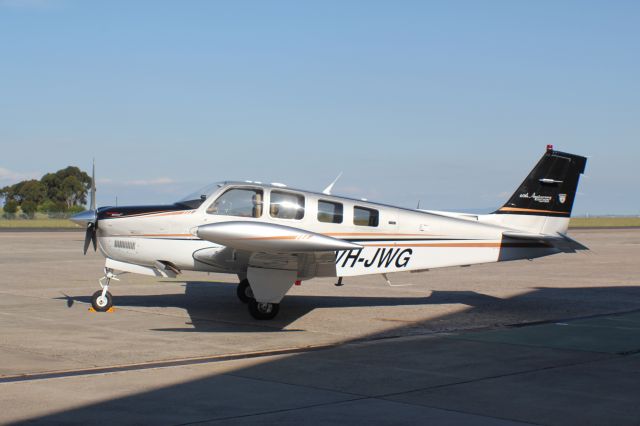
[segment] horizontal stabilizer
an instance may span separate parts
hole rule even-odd
[[[293,227],[260,222],[236,221],[226,222],[204,225],[197,228],[197,236],[205,240],[237,249],[255,252],[280,253],[313,252],[345,250],[362,248],[361,246],[349,242]]]
[[[506,238],[517,240],[537,241],[544,242],[564,252],[570,252],[572,253],[581,250],[589,250],[587,247],[575,240],[569,237],[565,234],[559,233],[555,235],[550,235],[530,233],[515,231],[505,231],[502,235]]]

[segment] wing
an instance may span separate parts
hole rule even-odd
[[[293,227],[259,222],[239,221],[224,222],[199,226],[196,233],[199,238],[232,248],[253,252],[272,253],[294,253],[327,252],[341,250],[358,249],[362,246],[349,242]]]
[[[247,276],[256,301],[263,303],[279,303],[286,293],[296,280],[310,278],[320,275],[330,276],[335,273],[335,251],[363,248],[359,245],[294,227],[259,222],[243,221],[231,221],[200,226],[196,233],[199,238],[246,253],[247,259]]]

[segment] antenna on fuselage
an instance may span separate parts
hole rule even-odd
[[[343,172],[340,172],[337,177],[333,180],[333,182],[325,188],[322,192],[323,194],[327,195],[331,195],[331,192],[334,186],[341,176],[342,176]]]

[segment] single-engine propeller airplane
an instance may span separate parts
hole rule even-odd
[[[175,277],[184,270],[236,274],[240,280],[237,290],[238,299],[247,304],[251,315],[257,319],[272,319],[277,315],[281,301],[294,283],[318,277],[337,277],[340,286],[343,277],[536,258],[563,252],[588,249],[566,235],[579,179],[586,166],[586,157],[556,151],[549,145],[544,155],[507,202],[493,213],[483,215],[410,209],[331,195],[334,182],[321,193],[291,189],[282,184],[264,184],[257,182],[223,182],[208,186],[171,205],[95,208],[95,184],[91,189],[91,209],[71,217],[74,222],[86,225],[85,255],[90,243],[106,257],[104,277],[99,280],[101,288],[92,295],[92,306],[97,311],[107,311],[113,304],[109,283],[121,273],[135,273],[161,277]]]

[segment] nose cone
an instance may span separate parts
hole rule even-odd
[[[94,210],[88,210],[83,212],[82,212],[70,217],[70,220],[77,224],[85,226],[89,223],[94,223],[97,219],[97,212]]]

